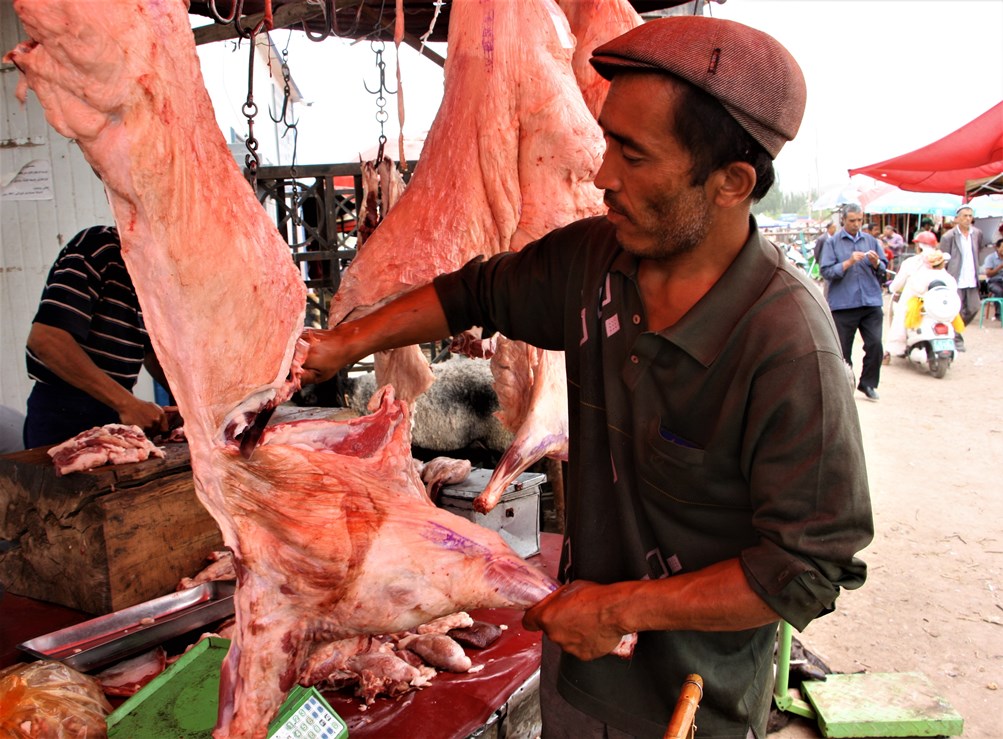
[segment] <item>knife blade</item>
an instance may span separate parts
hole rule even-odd
[[[274,406],[262,409],[241,435],[240,450],[241,455],[246,459],[250,459],[252,454],[260,439],[267,424],[275,410]]]

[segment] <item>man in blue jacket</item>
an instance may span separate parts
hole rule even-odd
[[[827,300],[839,335],[844,360],[852,366],[852,345],[858,329],[863,340],[864,357],[857,387],[869,400],[876,401],[880,398],[877,392],[883,355],[882,337],[883,309],[883,285],[886,275],[887,261],[880,244],[872,235],[862,232],[863,214],[859,205],[849,204],[845,209],[842,229],[825,242],[820,261],[820,272],[828,284]]]

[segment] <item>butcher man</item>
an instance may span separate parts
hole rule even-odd
[[[706,685],[698,720],[701,737],[765,737],[773,676],[771,664],[778,622],[783,618],[799,629],[832,609],[840,590],[862,585],[866,566],[854,556],[872,539],[872,520],[859,423],[835,328],[821,296],[758,231],[749,209],[774,183],[773,159],[800,126],[806,96],[802,72],[777,40],[736,22],[690,15],[651,21],[596,49],[591,64],[612,83],[599,119],[607,147],[594,184],[604,190],[608,215],[569,224],[514,253],[474,261],[358,320],[305,335],[311,345],[304,382],[322,381],[347,364],[378,350],[441,338],[476,325],[548,349],[566,351],[571,428],[566,531],[559,573],[564,586],[526,613],[524,624],[545,631],[542,688],[544,737],[662,736],[687,673],[699,673]],[[608,655],[623,634],[640,634],[630,660]]]
[[[51,268],[26,344],[27,373],[36,382],[29,397],[23,435],[25,448],[60,443],[85,430],[110,423],[133,424],[150,431],[165,431],[168,425],[163,407],[136,397],[131,391],[144,364],[161,384],[167,387],[146,331],[136,293],[122,257],[119,234],[114,227],[96,226],[82,230],[67,243]]]

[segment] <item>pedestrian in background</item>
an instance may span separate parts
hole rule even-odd
[[[813,257],[818,264],[821,256],[821,250],[826,240],[835,234],[837,227],[836,223],[833,221],[827,221],[823,226],[824,230],[815,240],[813,252]]]
[[[885,247],[889,265],[892,269],[897,269],[901,261],[905,243],[903,237],[897,232],[891,224],[884,226],[880,239]]]
[[[820,269],[829,286],[826,297],[839,335],[844,360],[852,367],[852,348],[855,335],[859,331],[863,340],[864,357],[857,387],[869,400],[876,401],[880,398],[877,392],[883,356],[882,338],[883,296],[883,284],[886,277],[887,262],[880,244],[875,237],[862,231],[863,215],[860,205],[850,204],[845,209],[842,229],[825,243]]]
[[[990,297],[1003,298],[1003,238],[999,238],[995,243],[995,251],[987,255],[982,266],[982,270],[985,274],[987,279],[987,290]],[[1002,319],[1000,307],[997,303],[996,308],[996,319]]]
[[[951,256],[946,269],[956,280],[961,301],[961,318],[967,326],[979,312],[981,307],[978,283],[979,253],[983,245],[983,235],[981,231],[972,227],[974,216],[973,208],[964,204],[956,212],[955,225],[943,235],[939,247],[944,253]],[[956,349],[960,352],[965,351],[963,338],[960,334],[955,337]]]
[[[934,233],[934,224],[932,220],[928,218],[922,218],[920,225],[920,229],[915,233],[912,241],[915,242],[916,240],[916,236],[925,231],[926,232]]]

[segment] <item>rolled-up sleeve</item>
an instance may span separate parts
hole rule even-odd
[[[870,543],[874,533],[864,454],[859,423],[842,358],[828,352],[816,352],[766,371],[757,381],[750,402],[746,454],[749,467],[753,525],[760,537],[760,543],[741,552],[740,560],[751,586],[779,615],[800,630],[814,618],[832,610],[840,590],[861,587],[866,577],[866,565],[855,555]]]

